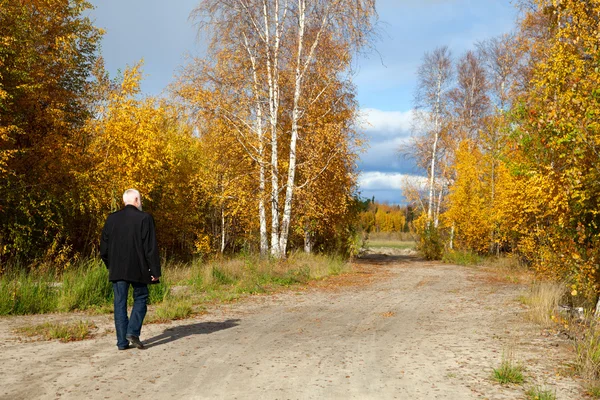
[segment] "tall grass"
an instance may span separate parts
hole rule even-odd
[[[91,259],[84,262],[76,269],[66,272],[62,277],[62,285],[59,291],[58,306],[58,311],[84,310],[95,307],[99,307],[111,303],[113,298],[112,284],[108,279],[108,271],[100,259]]]
[[[585,331],[583,335],[576,340],[575,346],[577,358],[576,361],[576,365],[578,370],[587,381],[599,383],[600,379],[600,328],[597,322],[592,322],[590,327]]]
[[[529,306],[528,317],[530,320],[539,324],[546,328],[550,327],[554,324],[553,317],[558,307],[559,303],[565,292],[565,285],[559,282],[542,281],[534,283],[531,287],[529,294],[523,297],[523,302]]]
[[[168,318],[167,315],[189,315],[190,306],[207,301],[233,299],[245,294],[262,293],[277,287],[284,287],[305,283],[312,279],[319,279],[349,271],[351,266],[342,258],[322,255],[310,255],[303,253],[293,253],[285,260],[262,259],[254,255],[244,255],[232,258],[220,258],[207,262],[197,260],[187,264],[165,263],[160,283],[149,285],[149,304],[161,305],[164,312],[160,319]],[[0,315],[16,315],[91,309],[111,310],[113,298],[112,284],[108,280],[108,272],[100,259],[87,259],[58,278],[52,276],[21,273],[6,274],[0,277]],[[170,296],[171,288],[176,286],[184,286],[186,294],[182,296]],[[186,302],[182,308],[177,309],[177,302]]]
[[[0,315],[14,315],[37,314],[51,312],[56,309],[58,300],[58,295],[57,291],[52,285],[51,279],[47,276],[35,276],[22,272],[20,273],[14,273],[0,277]]]

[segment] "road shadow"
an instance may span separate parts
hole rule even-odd
[[[149,348],[166,344],[189,336],[196,335],[208,334],[235,327],[239,325],[240,319],[230,319],[222,322],[204,322],[187,325],[182,325],[168,328],[161,334],[148,339],[144,341],[144,347]]]
[[[392,255],[388,254],[380,253],[369,252],[360,256],[353,261],[357,264],[368,264],[383,265],[403,263],[407,263],[421,260],[418,256],[411,254],[402,254]]]

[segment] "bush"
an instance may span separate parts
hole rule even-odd
[[[431,224],[427,224],[424,230],[421,234],[419,240],[417,244],[417,250],[425,259],[430,260],[439,260],[442,258],[443,248],[443,244],[440,235],[439,229],[435,227]]]

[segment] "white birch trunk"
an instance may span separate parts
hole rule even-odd
[[[221,254],[223,254],[225,249],[226,238],[225,225],[225,215],[224,208],[225,207],[221,206],[221,246],[220,250]]]
[[[282,30],[281,32],[279,25],[279,1],[275,0],[274,5],[275,9],[274,16],[275,34],[273,48],[271,50],[271,37],[269,11],[266,1],[263,1],[263,14],[265,30],[265,51],[267,67],[267,74],[269,90],[269,102],[271,142],[271,200],[271,254],[276,257],[279,257],[281,252],[279,246],[279,182],[278,159],[278,139],[277,130],[279,106],[279,77],[278,73],[279,63],[279,47]]]
[[[305,253],[309,254],[312,253],[313,244],[312,242],[312,238],[311,234],[309,230],[306,230],[304,234],[304,249]]]
[[[265,146],[263,124],[263,109],[259,89],[260,85],[258,75],[257,60],[246,37],[245,38],[245,46],[251,61],[253,77],[253,87],[255,100],[256,126],[256,133],[258,141],[258,150],[257,161],[259,169],[259,184],[258,205],[259,215],[260,237],[260,255],[263,257],[267,255],[269,250],[265,201],[266,181],[266,171],[264,157]]]
[[[434,113],[434,142],[432,148],[430,171],[428,211],[428,222],[430,223],[433,218],[434,196],[435,174],[435,168],[437,153],[437,147],[439,139],[440,130],[439,128],[441,115],[440,114],[441,91],[442,81],[442,74],[441,70],[438,74],[436,101]]]
[[[306,0],[298,0],[298,40],[296,62],[294,93],[292,116],[292,123],[288,172],[284,208],[280,236],[280,246],[281,256],[285,256],[289,234],[289,230],[292,214],[292,207],[295,184],[296,163],[297,159],[296,154],[300,115],[300,100],[304,73],[308,67],[314,56],[315,51],[319,43],[322,32],[326,27],[329,9],[324,10],[319,29],[307,55],[304,57],[304,47],[306,16]]]

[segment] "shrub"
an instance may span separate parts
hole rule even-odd
[[[441,259],[443,251],[443,245],[442,240],[440,236],[439,229],[435,227],[431,224],[427,224],[420,236],[419,240],[417,244],[417,250],[425,259],[430,260],[437,260]]]

